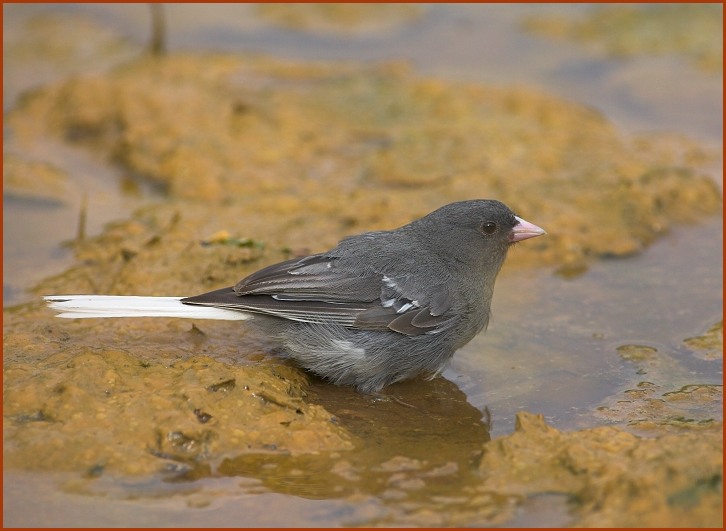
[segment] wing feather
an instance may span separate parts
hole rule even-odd
[[[444,284],[425,287],[425,293],[418,293],[410,275],[388,276],[367,266],[352,269],[343,265],[338,257],[319,254],[273,264],[250,275],[234,286],[183,299],[183,303],[265,314],[300,322],[331,323],[362,330],[389,330],[410,336],[439,332],[449,327],[456,319],[446,312],[451,309],[453,298]]]

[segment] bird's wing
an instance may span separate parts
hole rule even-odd
[[[425,292],[416,286],[411,275],[404,274],[396,276],[383,275],[381,279],[379,300],[375,304],[359,314],[354,324],[357,328],[372,330],[390,329],[405,335],[419,335],[427,333],[431,334],[440,332],[452,325],[455,319],[446,312],[451,309],[453,301],[452,294],[444,283],[425,287]]]
[[[341,265],[339,258],[320,254],[286,261],[263,268],[242,280],[233,289],[239,295],[270,295],[280,300],[315,300],[331,302],[371,301],[377,298],[380,292],[377,280],[381,275],[370,269],[358,268],[354,271]]]
[[[339,258],[328,255],[313,255],[300,259],[295,259],[271,265],[243,279],[236,286],[184,299],[183,303],[262,313],[300,322],[329,323],[362,330],[391,330],[408,336],[439,332],[451,325],[453,318],[446,314],[452,303],[450,292],[444,285],[427,286],[426,293],[416,295],[408,275],[388,276],[369,267],[357,268],[353,271],[339,262]]]

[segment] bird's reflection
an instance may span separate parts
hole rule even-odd
[[[335,498],[356,494],[404,498],[450,493],[452,482],[462,485],[473,479],[470,470],[477,460],[484,442],[489,440],[489,411],[480,411],[467,402],[465,394],[453,383],[443,378],[431,380],[415,380],[392,385],[379,395],[364,395],[351,388],[333,386],[320,381],[312,381],[308,394],[308,400],[323,407],[355,438],[355,450],[331,454],[293,456],[281,453],[247,454],[224,460],[216,471],[221,475],[252,477],[261,481],[271,491],[316,499]]]

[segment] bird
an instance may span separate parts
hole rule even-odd
[[[199,319],[245,320],[277,342],[276,353],[335,385],[353,386],[362,393],[377,393],[390,384],[420,376],[435,378],[447,367],[453,354],[488,326],[495,281],[511,245],[546,233],[543,229],[518,216],[502,202],[491,198],[453,202],[396,229],[367,232],[347,237],[326,252],[285,260],[254,272],[233,286],[189,297],[155,297],[96,295],[45,295],[44,300],[64,318],[135,317],[175,317]]]

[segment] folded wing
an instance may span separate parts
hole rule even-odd
[[[314,323],[329,323],[360,330],[390,330],[409,336],[437,333],[452,325],[453,319],[447,312],[451,306],[452,298],[444,285],[426,287],[425,293],[417,293],[406,276],[390,277],[367,266],[352,268],[340,262],[339,258],[327,255],[313,255],[300,259],[294,259],[269,266],[250,275],[234,286],[183,299],[183,303],[265,314],[294,321]]]

